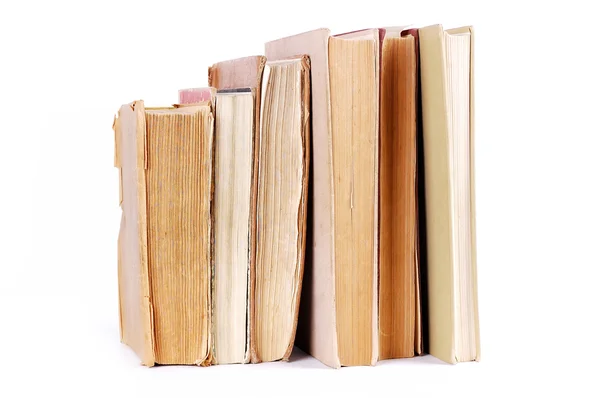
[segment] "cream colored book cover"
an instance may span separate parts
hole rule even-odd
[[[449,363],[478,360],[480,355],[479,327],[477,293],[477,276],[475,216],[474,107],[474,36],[472,27],[444,30],[440,24],[419,29],[421,70],[426,202],[428,310],[429,316],[429,350],[431,354]]]

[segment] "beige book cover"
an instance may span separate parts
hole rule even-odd
[[[142,100],[121,106],[113,125],[115,136],[115,166],[119,169],[120,197],[122,215],[118,241],[118,274],[121,341],[130,346],[147,366],[158,364],[182,364],[205,365],[209,363],[210,326],[210,269],[212,176],[213,130],[213,116],[210,104],[181,107],[146,109]]]
[[[302,301],[296,343],[305,351],[331,367],[339,367],[340,363],[338,355],[335,304],[334,248],[333,217],[333,189],[330,98],[328,46],[330,32],[327,28],[312,31],[266,43],[265,52],[267,59],[274,60],[282,59],[305,53],[310,58],[311,66],[312,132],[311,138],[312,144],[311,188],[309,200],[306,261],[304,275]]]
[[[427,277],[429,328],[429,352],[445,362],[454,363],[461,361],[457,356],[458,329],[469,328],[470,332],[465,340],[471,345],[474,355],[472,359],[479,360],[480,350],[477,296],[477,274],[475,220],[474,114],[474,38],[472,27],[467,27],[445,31],[440,24],[419,29],[424,147],[427,251]],[[465,276],[470,282],[467,286],[463,286],[466,295],[471,298],[471,313],[466,321],[462,322],[457,305],[457,287],[460,282],[456,273],[456,254],[455,242],[458,238],[453,227],[451,181],[452,168],[451,164],[450,121],[450,98],[453,94],[448,90],[448,84],[452,78],[448,72],[450,65],[446,58],[451,54],[446,46],[448,34],[465,36],[470,42],[466,49],[470,54],[467,73],[469,77],[467,93],[468,130],[470,143],[466,158],[470,159],[467,177],[470,181],[470,222],[467,226],[470,230],[470,242],[466,242],[470,248],[470,270]]]

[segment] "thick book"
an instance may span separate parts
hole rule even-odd
[[[449,363],[479,360],[480,351],[478,309],[475,213],[474,113],[474,80],[473,76],[474,36],[472,27],[446,30],[439,24],[419,29],[422,97],[425,187],[427,270],[429,329],[429,353]]]
[[[282,60],[267,62],[264,73],[261,106],[257,214],[256,278],[253,295],[255,316],[254,321],[255,343],[254,362],[282,360],[288,360],[294,345],[302,287],[305,260],[310,152],[311,106],[310,63],[308,57],[301,55]]]
[[[251,56],[219,62],[208,68],[208,84],[217,91],[215,97],[216,116],[215,147],[215,190],[214,207],[215,215],[213,299],[213,359],[215,364],[238,363],[248,363],[255,358],[254,326],[255,322],[254,293],[256,263],[258,164],[261,94],[263,72],[266,59],[262,56]]]
[[[276,60],[302,53],[308,55],[311,61],[313,170],[308,251],[298,345],[324,363],[330,366],[372,364],[377,360],[377,278],[378,184],[379,34],[375,31],[332,37],[326,28],[266,43],[265,53],[269,60]]]
[[[417,143],[421,134],[419,84],[418,30],[405,27],[380,28],[381,44],[380,143],[380,148],[379,275],[379,359],[407,358],[423,353],[423,340],[421,286],[421,260],[419,242],[419,219],[418,152]]]
[[[114,123],[115,141],[115,165],[119,168],[122,216],[118,240],[118,274],[121,341],[131,347],[141,359],[144,365],[165,364],[206,365],[210,363],[210,273],[212,216],[211,211],[213,176],[213,111],[210,103],[202,103],[195,106],[160,108],[145,108],[142,100],[121,106]]]

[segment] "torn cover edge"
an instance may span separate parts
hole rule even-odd
[[[146,180],[147,158],[147,137],[144,102],[142,100],[133,102],[131,106],[136,115],[136,149],[137,189],[139,242],[140,258],[140,273],[142,313],[143,330],[144,354],[143,363],[148,366],[153,366],[155,363],[155,346],[153,310],[150,293],[150,277],[148,259],[147,220],[147,199]],[[147,310],[147,316],[143,315]]]

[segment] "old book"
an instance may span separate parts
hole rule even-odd
[[[115,139],[115,164],[119,168],[122,215],[118,246],[120,322],[121,340],[133,348],[145,365],[164,364],[208,364],[210,360],[210,290],[211,199],[212,195],[213,112],[209,103],[180,108],[159,108],[145,109],[143,100],[122,106],[114,123]]]
[[[379,319],[379,359],[410,357],[421,354],[423,346],[421,323],[420,283],[418,241],[417,135],[420,125],[419,116],[417,31],[401,27],[381,29],[383,38],[381,66],[380,129],[381,140],[380,185]]]
[[[311,169],[309,206],[308,210],[307,247],[298,333],[296,344],[305,351],[329,366],[339,367],[336,331],[333,256],[333,223],[331,157],[331,121],[329,105],[330,99],[328,64],[328,51],[329,29],[317,30],[267,43],[265,47],[265,55],[270,59],[275,60],[306,53],[310,57],[311,67],[311,99],[312,103],[311,126]]]
[[[266,43],[266,56],[270,61],[304,53],[310,57],[312,72],[312,114],[313,163],[314,177],[311,188],[308,256],[302,307],[298,345],[328,366],[367,365],[374,364],[378,358],[377,296],[378,246],[379,130],[379,31],[375,29],[332,37],[326,28]]]
[[[374,364],[378,357],[377,332],[378,215],[379,171],[379,31],[374,29],[329,38],[329,49],[331,101],[333,173],[334,185],[335,277],[338,350],[340,362],[342,366]]]
[[[310,68],[308,56],[298,56],[290,59],[267,62],[263,81],[259,157],[257,216],[256,280],[254,294],[255,362],[264,361],[287,360],[292,352],[296,332],[304,266],[307,214],[310,148]]]
[[[428,302],[430,354],[450,363],[478,360],[480,355],[477,292],[475,229],[474,145],[473,30],[469,27],[445,31],[440,24],[419,29],[420,45],[425,176]]]
[[[213,359],[215,364],[234,363],[246,363],[256,358],[254,336],[254,294],[257,228],[257,215],[256,211],[258,180],[258,155],[262,77],[266,59],[262,56],[252,56],[219,62],[208,68],[208,84],[216,89],[215,188],[214,208],[215,214],[215,236],[213,294]]]

